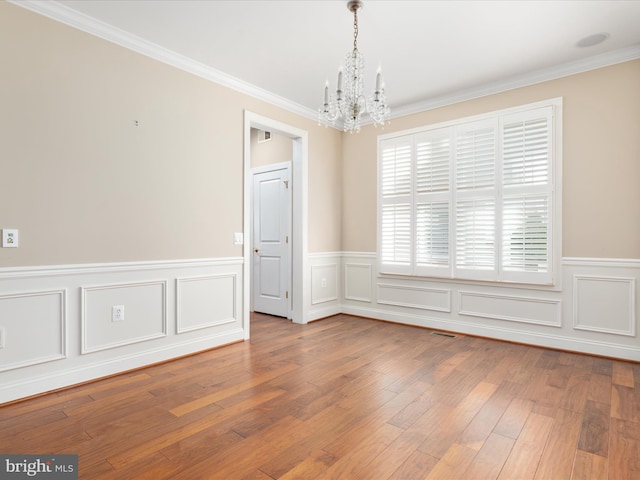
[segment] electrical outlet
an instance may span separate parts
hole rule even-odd
[[[5,347],[5,328],[1,327],[3,328],[0,328],[0,349],[6,348]]]
[[[112,307],[112,320],[113,322],[117,322],[124,321],[124,317],[125,313],[124,310],[124,305],[117,305]]]
[[[326,288],[327,286],[327,280],[326,278],[322,278],[321,281],[321,286],[322,288]]]

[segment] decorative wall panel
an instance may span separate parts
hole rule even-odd
[[[236,308],[237,300],[237,276],[232,274],[179,278],[176,282],[176,327],[177,333],[183,333],[189,331],[233,323],[238,321]]]
[[[574,275],[574,307],[573,311],[574,329],[584,330],[629,336],[635,336],[635,278]]]
[[[314,305],[338,300],[338,295],[337,264],[334,263],[330,264],[321,264],[311,265],[311,304]]]
[[[364,263],[346,263],[344,268],[345,272],[345,299],[366,302],[371,302],[371,265]]]
[[[460,305],[459,314],[464,315],[516,322],[543,325],[557,327],[561,327],[561,301],[554,299],[512,296],[464,291],[460,291]]]
[[[66,358],[66,290],[57,290],[55,291],[37,291],[0,295],[0,371],[4,371],[51,361]]]
[[[82,310],[81,314],[82,336],[82,353],[84,354],[164,337],[166,333],[166,281],[152,281],[136,283],[87,287],[82,287]],[[124,321],[112,321],[112,306],[124,305]]]
[[[444,312],[451,312],[451,291],[447,289],[440,289],[427,287],[378,283],[378,303],[381,304]]]

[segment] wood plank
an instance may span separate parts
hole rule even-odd
[[[608,478],[608,462],[606,458],[579,450],[575,454],[574,468],[572,473],[571,480],[602,480]]]
[[[608,470],[609,478],[614,479],[635,479],[640,478],[640,424],[614,418],[611,421],[610,444]]]
[[[626,420],[632,422],[640,422],[640,406],[637,402],[637,397],[635,389],[629,387],[621,386],[613,383],[611,393],[611,416],[617,419]]]
[[[478,412],[468,426],[456,440],[456,443],[477,450],[481,449],[513,399],[514,395],[510,391],[510,383],[499,387]]]
[[[493,433],[491,433],[474,458],[464,473],[460,478],[479,480],[495,480],[498,476],[512,449],[515,442],[514,439]]]
[[[612,367],[612,383],[615,385],[619,385],[632,388],[634,387],[634,376],[632,368],[630,363],[622,361],[614,361]]]
[[[553,425],[554,420],[547,416],[532,413],[530,414],[507,459],[497,479],[506,480],[511,480],[516,479],[520,480],[533,479],[539,464],[545,446]]]
[[[589,401],[587,403],[582,421],[581,430],[578,446],[579,450],[604,457],[608,457],[609,436],[610,412],[610,405]]]
[[[425,435],[417,432],[405,431],[398,436],[389,446],[358,472],[358,480],[377,480],[387,478],[393,475],[417,449],[420,444],[424,441]]]
[[[453,410],[449,416],[441,419],[436,429],[434,429],[420,446],[418,450],[440,459],[448,450],[452,444],[468,426],[472,420],[493,394],[498,386],[494,384],[484,382],[477,385],[469,395]]]
[[[567,383],[564,394],[559,404],[559,408],[576,411],[577,412],[583,412],[584,410],[588,395],[591,377],[591,374],[586,373],[582,370],[574,371],[570,376]]]
[[[591,375],[588,392],[587,399],[595,402],[609,405],[611,404],[612,382],[611,376],[601,375],[603,374],[592,373]]]
[[[324,472],[336,462],[336,457],[322,450],[316,450],[299,463],[293,468],[284,474],[277,477],[280,480],[306,480],[316,478]],[[273,479],[274,477],[265,474],[265,479]]]
[[[571,475],[575,453],[575,445],[577,444],[580,434],[582,416],[580,412],[564,409],[559,409],[558,414],[554,421],[538,467],[535,473],[535,479],[540,480],[547,480],[551,478],[564,479],[569,479]]]
[[[497,434],[515,439],[519,437],[520,433],[532,411],[533,405],[531,401],[519,398],[515,398],[511,402],[503,415],[494,429],[493,432]]]
[[[423,479],[435,467],[439,460],[424,453],[415,450],[407,459],[387,480],[408,480]]]
[[[394,440],[399,437],[403,430],[390,424],[385,424],[376,430],[371,430],[369,436],[357,445],[355,445],[347,452],[343,452],[339,459],[318,477],[318,479],[355,478],[360,476],[360,472],[371,462],[378,456],[381,455]]]
[[[476,451],[467,447],[453,443],[447,450],[441,459],[425,478],[425,480],[431,480],[454,479],[463,478],[464,473],[475,457],[477,453]]]

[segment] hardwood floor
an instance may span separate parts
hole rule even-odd
[[[340,315],[304,326],[262,315],[253,315],[252,340],[0,408],[0,453],[78,453],[81,479],[375,479],[512,479],[640,479],[640,365],[459,335],[454,338],[432,334],[429,330]]]

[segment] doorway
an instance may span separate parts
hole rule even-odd
[[[292,187],[291,228],[291,261],[290,312],[291,320],[296,323],[308,323],[304,307],[308,302],[310,280],[307,265],[308,241],[307,234],[308,216],[308,132],[272,119],[245,110],[244,121],[244,188],[243,229],[247,240],[251,238],[252,233],[253,189],[253,176],[251,170],[251,128],[286,136],[292,140],[291,183]],[[243,248],[243,328],[246,340],[250,335],[251,287],[252,283],[251,266],[254,253],[251,249],[251,241],[245,241]]]

